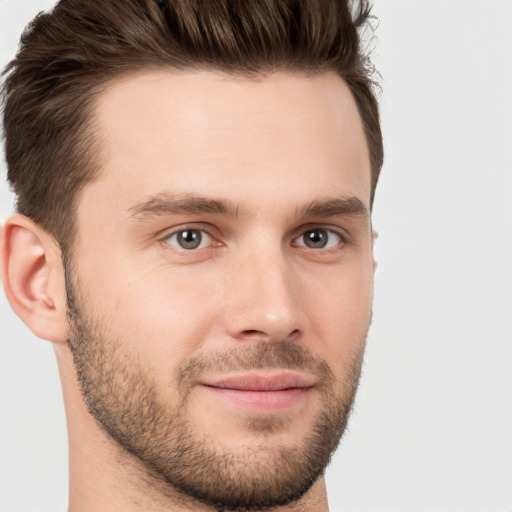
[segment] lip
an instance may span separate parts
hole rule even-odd
[[[315,386],[315,379],[309,376],[287,371],[281,371],[272,373],[253,372],[245,374],[232,375],[206,380],[201,383],[205,390],[221,400],[226,401],[238,406],[263,411],[274,411],[289,408],[302,402]]]

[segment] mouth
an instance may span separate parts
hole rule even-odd
[[[206,380],[201,383],[205,390],[218,399],[242,407],[265,412],[282,410],[295,406],[303,402],[312,391],[315,386],[315,379],[309,376],[287,371],[281,371],[274,373],[255,373],[232,375],[216,379]]]

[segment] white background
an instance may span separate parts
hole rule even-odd
[[[425,511],[512,512],[512,155],[512,0],[376,0],[375,14],[381,19],[377,34],[375,60],[383,76],[382,111],[386,158],[374,212],[374,225],[379,232],[374,315],[362,382],[349,430],[327,474],[331,511],[420,512]],[[0,512],[65,512],[67,500],[67,453],[65,420],[55,360],[50,343],[36,339],[13,314],[2,294],[0,302]],[[0,0],[0,58],[2,67],[14,54],[22,27],[39,11],[53,2],[41,0]],[[3,176],[0,186],[0,219],[12,211],[12,197]]]

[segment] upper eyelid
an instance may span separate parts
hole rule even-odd
[[[293,237],[292,242],[293,244],[297,240],[301,238],[306,233],[311,231],[315,231],[315,229],[327,231],[334,234],[335,235],[339,238],[339,242],[335,245],[346,245],[350,243],[343,234],[336,230],[323,227],[322,228],[318,227],[320,228],[312,228],[304,230],[297,236]],[[317,251],[325,248],[318,248],[314,250]],[[301,245],[297,246],[300,247],[304,247]]]
[[[156,233],[155,237],[160,240],[164,240],[177,233],[189,230],[201,231],[207,234],[213,238],[217,238],[213,231],[212,227],[205,223],[186,223],[177,226],[164,228]]]
[[[161,241],[165,240],[177,233],[188,230],[195,230],[204,232],[209,236],[218,241],[223,238],[223,233],[217,227],[205,222],[190,222],[171,227],[164,228],[156,233],[155,238]],[[317,229],[322,229],[333,232],[340,237],[343,243],[351,243],[351,236],[349,232],[339,226],[320,222],[310,222],[293,229],[289,236],[292,241],[303,235],[305,232]]]
[[[351,236],[349,232],[341,227],[330,224],[320,223],[309,223],[298,228],[292,233],[292,240],[294,240],[302,235],[308,231],[312,231],[316,229],[322,229],[333,232],[341,238],[343,242],[348,243],[351,241]]]
[[[166,250],[172,249],[176,254],[181,254],[183,255],[188,254],[190,255],[202,253],[206,250],[211,249],[216,245],[217,238],[208,231],[206,229],[194,227],[183,227],[166,232],[164,231],[165,235],[158,237],[158,243],[168,247]],[[200,247],[187,249],[183,247],[179,247],[169,241],[173,237],[177,236],[179,233],[185,231],[199,231],[205,234],[209,239],[207,245],[204,247]]]

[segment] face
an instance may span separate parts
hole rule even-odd
[[[142,466],[156,486],[224,509],[255,508],[290,503],[300,498],[321,475],[342,434],[357,384],[371,311],[373,271],[372,240],[369,215],[370,163],[361,121],[347,86],[334,73],[313,77],[278,73],[252,80],[207,72],[172,74],[164,71],[134,76],[116,82],[100,96],[94,115],[103,144],[101,176],[85,187],[78,201],[77,220],[78,239],[68,262],[67,275],[71,347],[83,396],[98,425],[132,458]]]

